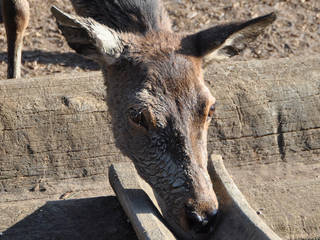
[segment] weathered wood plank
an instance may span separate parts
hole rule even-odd
[[[138,175],[132,163],[118,163],[112,165],[109,169],[109,180],[111,185],[116,193],[119,200],[123,208],[130,220],[139,240],[175,240],[175,237],[165,225],[157,208],[153,205],[148,196],[147,193],[152,194],[151,188],[147,189],[143,189],[143,184],[141,184],[142,179]]]
[[[212,237],[212,240],[218,239],[221,240],[227,240],[231,239],[238,240],[282,240],[275,232],[274,233],[257,214],[251,207],[243,195],[239,190],[231,177],[225,168],[221,155],[213,155],[209,158],[208,169],[211,179],[214,184],[214,188],[218,198],[220,205],[219,209],[220,213],[220,220]]]
[[[248,165],[252,160],[258,164],[268,164],[278,162],[289,162],[304,161],[313,162],[320,157],[320,138],[319,133],[320,129],[320,74],[319,69],[320,59],[318,55],[307,59],[282,59],[263,61],[238,62],[234,63],[213,65],[207,70],[206,79],[218,101],[216,121],[210,131],[209,146],[214,149],[221,149],[227,162],[232,165],[236,156],[238,165]]]
[[[81,181],[89,181],[93,178],[104,176],[111,162],[121,161],[125,159],[115,146],[110,127],[110,120],[104,100],[105,92],[100,73],[94,73],[77,76],[64,75],[56,77],[52,76],[35,79],[13,80],[0,81],[0,96],[2,100],[0,104],[0,160],[0,168],[1,194],[0,199],[14,200],[23,194],[25,198],[32,199],[35,195],[32,189],[36,189],[40,181],[44,186],[41,190],[49,194],[54,194],[60,191],[55,188],[56,182],[77,178]],[[68,192],[73,189],[64,189]]]

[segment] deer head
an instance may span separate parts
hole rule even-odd
[[[211,94],[204,82],[202,70],[203,59],[219,59],[231,57],[236,54],[249,42],[253,40],[262,32],[264,28],[275,20],[275,15],[271,14],[248,21],[227,24],[213,27],[194,34],[180,34],[174,33],[167,29],[150,30],[142,33],[126,32],[117,31],[92,19],[69,15],[53,7],[52,10],[64,35],[70,46],[79,53],[96,61],[101,65],[107,89],[107,102],[112,118],[113,130],[117,145],[123,153],[131,158],[138,172],[151,186],[157,195],[160,207],[164,217],[177,235],[185,239],[200,239],[213,230],[213,225],[218,212],[218,203],[207,169],[207,132],[215,110],[215,99]]]

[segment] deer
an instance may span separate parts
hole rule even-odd
[[[59,27],[70,47],[83,56],[96,61],[102,69],[107,94],[106,101],[112,120],[112,128],[117,147],[131,159],[138,173],[153,189],[164,218],[175,234],[182,239],[205,239],[213,232],[219,219],[219,204],[207,170],[207,131],[216,109],[216,101],[205,84],[204,80],[202,64],[209,61],[220,60],[236,55],[258,36],[276,19],[276,14],[272,13],[246,21],[240,21],[219,25],[194,33],[176,33],[172,31],[170,21],[162,2],[158,0],[70,0],[77,15],[68,14],[55,7],[51,9]]]
[[[29,4],[27,0],[1,0],[0,4],[2,12],[3,19],[5,26],[7,38],[7,53],[8,59],[7,76],[10,80],[10,78],[21,78],[21,59],[23,44],[23,38],[27,27],[29,22],[30,13]]]

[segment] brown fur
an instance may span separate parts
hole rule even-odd
[[[204,83],[201,65],[203,58],[208,55],[226,57],[238,52],[239,43],[246,43],[247,38],[252,39],[260,33],[262,29],[274,20],[276,16],[272,14],[249,21],[215,27],[192,35],[173,33],[169,27],[169,21],[158,0],[107,0],[94,0],[91,6],[89,0],[73,0],[74,5],[80,15],[91,17],[103,25],[89,19],[68,15],[55,8],[52,13],[58,18],[58,25],[70,45],[78,52],[99,62],[104,73],[107,90],[107,103],[112,119],[113,130],[117,145],[123,153],[131,158],[138,172],[153,188],[158,198],[158,202],[165,218],[177,234],[184,239],[196,239],[204,236],[199,232],[209,233],[212,229],[211,225],[217,215],[218,203],[207,170],[207,133],[215,100]],[[101,9],[102,4],[107,9]],[[121,15],[114,14],[114,10]],[[83,36],[79,40],[76,36]]]

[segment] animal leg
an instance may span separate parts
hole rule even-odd
[[[2,13],[4,22],[7,36],[7,41],[8,67],[7,78],[21,78],[21,55],[23,42],[23,38],[25,30],[28,25],[30,12],[29,8],[29,4],[27,0],[1,0],[2,6]]]

